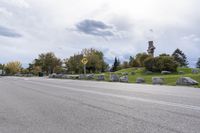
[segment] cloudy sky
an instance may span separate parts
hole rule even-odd
[[[65,58],[70,56],[84,48],[95,48],[103,51],[108,62],[111,62],[115,56],[120,58],[122,61],[128,59],[130,55],[134,55],[139,52],[146,52],[148,40],[154,40],[156,48],[156,55],[163,53],[171,53],[177,48],[179,48],[186,53],[186,54],[192,67],[200,55],[200,0],[0,0],[0,63],[5,63],[9,61],[18,60],[25,66],[40,54],[40,53],[52,51],[60,58]]]

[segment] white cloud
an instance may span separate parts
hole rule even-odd
[[[1,0],[2,3],[8,4],[12,6],[23,8],[28,8],[29,6],[29,4],[24,0]]]
[[[26,63],[36,57],[38,53],[52,51],[62,58],[67,57],[79,51],[83,48],[93,47],[103,50],[107,59],[110,60],[116,56],[117,56],[124,60],[129,55],[134,55],[138,52],[145,52],[147,48],[147,40],[155,40],[156,50],[157,55],[164,52],[171,53],[178,47],[184,51],[188,55],[190,60],[196,60],[200,50],[199,44],[200,30],[199,26],[200,18],[198,14],[200,10],[198,6],[200,2],[196,0],[125,0],[49,0],[0,0],[0,25],[8,28],[9,29],[15,29],[16,32],[22,34],[23,36],[19,38],[8,39],[0,36],[0,45],[4,52],[5,53],[0,53],[0,62],[5,62],[20,57],[22,62]],[[74,29],[77,23],[79,23],[84,20],[94,20],[102,22],[113,27],[113,29],[109,29],[108,31],[115,34],[115,36],[103,38],[98,36],[90,36],[65,29]],[[153,33],[148,31],[153,28]]]

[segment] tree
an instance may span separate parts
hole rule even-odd
[[[92,48],[88,49],[83,49],[81,53],[88,59],[88,62],[86,66],[87,71],[94,73],[95,72],[105,72],[106,68],[107,70],[108,65],[104,60],[104,56],[103,52],[100,51]]]
[[[20,62],[18,61],[12,61],[14,62],[10,62],[5,65],[5,68],[6,74],[13,75],[17,73],[21,72],[22,66]]]
[[[120,67],[121,64],[119,59],[116,58],[118,57],[115,57],[113,65],[111,69],[112,73],[113,72],[117,71],[121,69],[121,65]]]
[[[128,61],[124,61],[122,65],[123,70],[124,69],[129,68],[129,62]]]
[[[138,53],[136,56],[136,60],[139,65],[139,67],[144,67],[144,60],[150,56],[146,53]]]
[[[4,71],[5,65],[4,64],[0,64],[0,75],[4,75]]]
[[[155,57],[147,57],[149,58],[145,59],[144,64],[145,68],[150,71],[156,72],[167,71],[176,72],[177,70],[178,64],[174,59],[172,56],[161,56],[163,55],[153,58]]]
[[[129,67],[140,67],[140,65],[138,61],[139,59],[138,60],[136,59],[132,56],[130,56],[129,61]]]
[[[43,53],[39,55],[38,59],[35,59],[33,62],[33,64],[31,64],[29,69],[35,69],[39,70],[39,67],[43,73],[44,72],[48,74],[51,74],[55,72],[55,68],[56,70],[57,68],[62,66],[62,62],[61,59],[57,58],[54,53],[50,52],[46,53]]]
[[[29,74],[29,70],[25,68],[22,68],[21,70],[21,74]]]
[[[70,58],[65,59],[64,62],[68,72],[73,73],[77,73],[78,74],[83,73],[83,63],[82,65],[81,61],[83,58],[83,54],[73,54],[75,55],[68,57]]]
[[[3,64],[0,64],[0,69],[3,69],[4,68]]]
[[[133,56],[130,56],[129,59],[129,66],[132,67],[133,63],[134,59],[135,60]]]
[[[64,60],[65,66],[68,72],[73,73],[83,73],[83,66],[85,66],[81,63],[81,59],[82,61],[83,57],[86,57],[88,61],[88,63],[86,64],[86,68],[87,72],[91,73],[100,72],[104,72],[108,69],[109,65],[104,61],[104,55],[101,51],[94,49],[90,48],[92,49],[83,49],[81,53],[75,54]]]
[[[113,65],[111,69],[112,72],[113,70],[113,72],[117,71],[118,61],[116,57],[115,57]]]
[[[200,58],[199,58],[196,64],[196,67],[199,68],[200,68]]]
[[[174,58],[176,62],[178,62],[180,67],[187,67],[188,65],[187,57],[186,56],[181,50],[177,48],[173,53],[172,55]]]
[[[160,56],[171,56],[169,54],[163,53],[163,54],[158,55]]]

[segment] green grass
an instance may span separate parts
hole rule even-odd
[[[122,74],[122,73],[126,72],[130,74],[128,74],[129,79],[129,83],[135,83],[137,78],[140,77],[144,78],[146,80],[146,84],[152,84],[152,77],[161,77],[165,79],[165,84],[168,85],[174,85],[172,86],[176,85],[176,82],[178,78],[183,77],[189,77],[199,82],[200,84],[200,74],[192,74],[192,68],[178,68],[178,71],[182,71],[185,73],[183,74],[178,74],[178,72],[166,75],[163,75],[159,73],[147,74],[144,73],[144,68],[129,68],[127,69],[123,69],[119,71],[115,72],[117,74],[121,76]],[[105,73],[106,82],[107,81],[109,81],[109,77],[110,73]],[[136,75],[131,75],[131,71],[132,73],[134,70],[135,74]],[[200,85],[196,86],[193,87],[197,87],[200,88]]]

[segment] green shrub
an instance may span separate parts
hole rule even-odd
[[[176,72],[177,70],[178,64],[174,59],[173,57],[169,56],[159,56],[154,58],[152,57],[147,57],[149,58],[145,59],[144,64],[145,68],[149,71],[157,72],[166,71]]]

